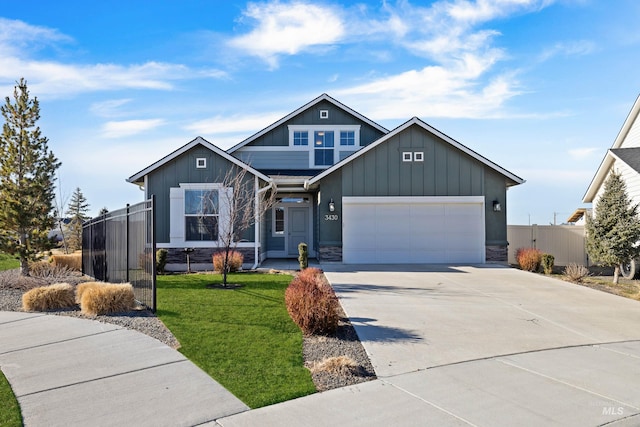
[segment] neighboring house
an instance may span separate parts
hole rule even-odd
[[[308,243],[309,255],[323,261],[352,263],[482,263],[490,261],[507,262],[506,190],[525,181],[415,117],[391,131],[324,94],[226,151],[199,137],[129,178],[129,182],[142,186],[147,197],[156,195],[158,247],[169,249],[169,262],[179,269],[185,261],[184,247],[194,248],[190,261],[210,266],[211,255],[217,248],[214,235],[194,234],[188,201],[199,191],[224,191],[216,181],[231,167],[242,167],[254,181],[254,191],[276,191],[276,205],[238,242],[238,247],[245,255],[245,263],[256,265],[268,258],[289,258],[298,256],[298,243]]]
[[[640,121],[637,119],[640,112],[640,97],[635,102],[612,146],[607,152],[588,188],[583,198],[583,203],[592,203],[594,208],[604,190],[604,184],[611,171],[615,171],[621,174],[622,178],[626,184],[628,194],[633,203],[640,203]]]

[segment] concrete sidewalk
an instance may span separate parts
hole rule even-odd
[[[36,313],[0,312],[0,366],[11,385],[21,407],[25,427],[54,426],[192,426],[207,423],[222,417],[250,409],[178,352],[158,341],[143,334],[114,325],[76,318]]]

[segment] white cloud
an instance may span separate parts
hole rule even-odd
[[[164,119],[148,119],[144,120],[109,121],[103,125],[101,132],[103,137],[108,138],[118,138],[135,135],[147,131],[154,129],[165,124]]]
[[[89,111],[95,115],[99,117],[111,118],[121,116],[123,113],[120,112],[120,107],[129,103],[133,100],[129,98],[123,99],[116,99],[110,100],[94,103],[89,107]]]
[[[226,78],[226,73],[215,69],[195,70],[183,65],[151,61],[140,64],[130,64],[126,65],[105,63],[91,64],[81,64],[65,63],[53,60],[31,59],[30,54],[33,49],[41,46],[70,41],[69,37],[53,29],[29,25],[21,21],[13,21],[0,18],[0,90],[4,93],[11,93],[16,80],[23,76],[27,79],[30,90],[39,96],[64,97],[86,92],[127,89],[171,90],[174,81],[197,78]]]
[[[251,55],[259,57],[268,63],[271,68],[277,68],[279,56],[284,55],[294,55],[313,47],[330,45],[339,41],[346,32],[341,18],[331,7],[303,2],[281,3],[277,1],[270,3],[250,3],[244,12],[241,21],[255,21],[257,25],[248,33],[230,40],[229,45],[235,48],[240,49]]]
[[[560,43],[556,43],[555,45],[544,50],[540,56],[538,61],[545,61],[557,56],[581,56],[591,54],[597,49],[594,42],[586,40],[578,40],[580,41],[575,41]]]

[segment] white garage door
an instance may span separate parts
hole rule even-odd
[[[343,197],[343,262],[352,264],[373,263],[485,263],[485,238],[484,197]]]

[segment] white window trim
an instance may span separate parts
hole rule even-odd
[[[208,160],[205,158],[196,158],[196,168],[201,169],[206,168],[206,164],[207,164],[206,160]]]
[[[424,162],[424,152],[414,152],[413,154],[413,158],[415,162]]]
[[[278,206],[274,206],[272,209],[272,237],[283,237],[285,236],[286,228],[287,214],[287,210],[285,206],[279,205]],[[276,230],[276,217],[275,213],[277,209],[283,209],[283,230],[281,233],[277,233]]]
[[[319,115],[320,113],[320,119],[328,119],[329,117],[329,110],[320,110]]]
[[[170,228],[169,233],[170,243],[172,247],[209,247],[218,245],[219,241],[186,241],[185,208],[185,190],[218,190],[218,201],[219,205],[218,224],[218,237],[227,232],[223,227],[229,222],[229,218],[230,202],[233,196],[232,189],[223,187],[221,183],[180,183],[178,187],[170,187]]]
[[[361,125],[288,125],[289,135],[289,149],[298,150],[307,150],[309,153],[309,169],[326,169],[332,166],[316,166],[314,160],[314,154],[315,146],[313,141],[315,132],[319,131],[330,132],[334,132],[334,158],[333,165],[340,161],[340,150],[341,147],[345,147],[353,148],[355,151],[361,147],[360,136]],[[305,131],[309,132],[309,146],[293,146],[293,135],[295,131]],[[355,145],[351,146],[340,146],[340,131],[354,131]]]
[[[402,152],[402,161],[405,162],[412,162],[413,160],[413,154],[414,153],[405,151],[406,152]]]

